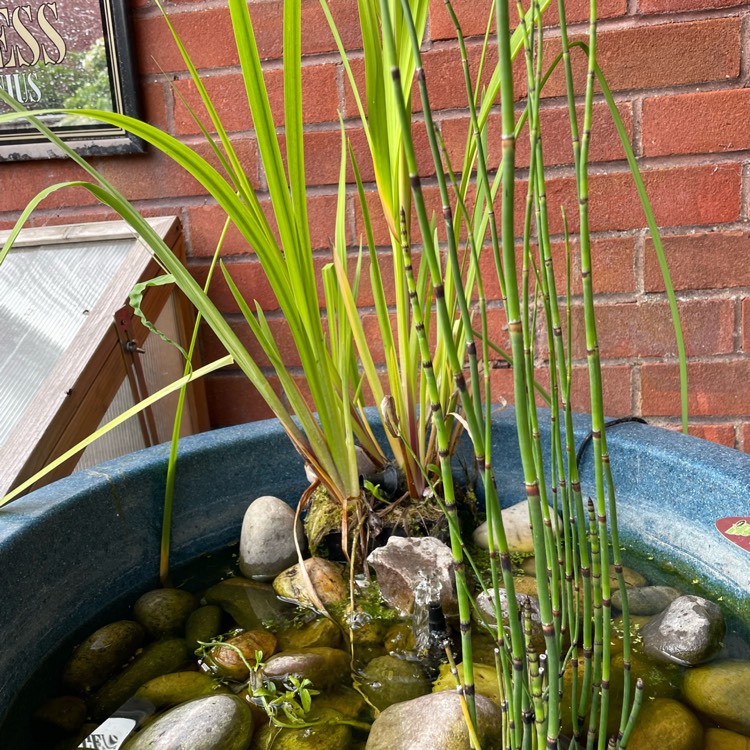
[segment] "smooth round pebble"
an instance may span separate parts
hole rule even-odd
[[[297,552],[294,541],[295,523],[295,512],[285,501],[273,496],[262,496],[251,502],[245,513],[241,529],[239,556],[240,569],[244,576],[252,579],[266,581],[271,580],[297,561]],[[305,544],[304,530],[300,520],[296,522],[296,533],[304,550]]]
[[[149,725],[124,746],[124,750],[246,750],[253,733],[253,721],[250,709],[244,701],[233,695],[215,695],[194,700],[171,709]]]
[[[166,588],[148,591],[140,597],[134,605],[133,611],[135,619],[142,624],[153,638],[182,635],[189,615],[198,607],[198,601],[194,594],[185,590],[173,588]]]

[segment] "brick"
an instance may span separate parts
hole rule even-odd
[[[545,165],[550,166],[573,164],[573,154],[567,106],[541,109],[541,131]],[[590,162],[622,160],[625,156],[619,137],[606,104],[596,104],[593,110]],[[469,117],[465,116],[445,118],[441,122],[441,130],[453,168],[458,170],[462,163],[470,127]],[[488,119],[489,139],[486,157],[489,168],[497,168],[502,158],[500,131],[501,127],[500,114],[494,113]],[[528,130],[526,125],[518,137],[516,152],[517,166],[521,168],[529,166],[530,148]],[[626,128],[632,139],[632,108],[629,102],[622,102],[618,107]],[[578,107],[578,116],[582,120],[583,108]]]
[[[714,418],[726,415],[744,415],[750,413],[750,390],[746,387],[750,374],[750,359],[693,362],[688,364],[689,414]],[[642,393],[642,415],[647,416],[671,416],[680,414],[679,377],[677,364],[671,363],[644,363],[641,367]]]
[[[730,230],[717,232],[661,237],[673,285],[678,290],[719,289],[750,286],[750,233]],[[651,238],[646,243],[644,270],[644,284],[647,292],[664,292],[663,279]]]
[[[737,164],[708,165],[643,170],[642,175],[659,226],[704,225],[737,221],[740,217],[741,172]],[[589,177],[590,217],[590,231],[600,231],[634,229],[645,226],[645,219],[630,172],[594,172]],[[563,232],[560,206],[566,207],[571,232],[577,231],[578,217],[574,179],[569,177],[547,179],[547,193],[550,230],[553,234]]]
[[[222,371],[206,377],[205,382],[207,399],[212,428],[224,427],[269,418],[274,415],[256,389],[242,373]],[[278,390],[278,382],[274,376],[273,381]]]
[[[740,20],[734,17],[634,27],[600,32],[597,38],[597,60],[612,91],[654,88],[715,81],[725,82],[738,77],[740,72]],[[585,89],[586,56],[578,50],[571,58],[577,92],[582,94]],[[559,67],[552,75],[544,91],[544,96],[559,96],[565,93],[564,71]],[[559,52],[559,40],[550,40],[546,48],[545,57],[550,63]]]
[[[286,320],[280,314],[273,314],[267,318],[274,340],[287,367],[299,367],[301,363],[300,356]],[[230,321],[231,328],[247,351],[260,368],[270,368],[271,364],[268,358],[245,321],[240,319]],[[225,355],[226,349],[211,329],[207,327],[202,331],[202,348],[203,356],[206,361],[213,361]]]
[[[674,154],[709,153],[737,151],[750,148],[750,121],[746,114],[750,106],[750,89],[727,90],[648,98],[643,101],[642,141],[645,156],[654,156]]]
[[[741,443],[737,447],[747,453],[750,453],[750,423],[743,423],[737,427],[739,427]]]
[[[170,19],[197,69],[224,67],[238,64],[238,57],[233,35],[229,10],[223,7],[188,12],[170,13]],[[134,46],[138,54],[138,67],[142,73],[176,72],[185,70],[185,64],[163,18],[159,15],[134,19]],[[225,41],[221,43],[209,43],[209,39]]]
[[[188,215],[189,249],[192,257],[209,257],[213,255],[221,234],[226,217],[224,209],[214,203],[201,206],[193,206],[188,209]],[[237,228],[232,224],[228,229],[223,246],[222,256],[235,256],[249,253],[253,251]]]
[[[688,433],[694,436],[733,448],[735,447],[735,427],[731,424],[713,424],[693,423],[688,426]]]
[[[338,120],[338,94],[336,76],[336,66],[332,64],[304,66],[302,70],[303,102],[303,117],[306,124]],[[220,75],[204,76],[203,81],[225,129],[229,132],[250,130],[253,126],[241,73],[227,73]],[[176,132],[181,135],[199,133],[200,129],[191,116],[188,105],[207,126],[208,131],[215,130],[210,126],[201,99],[191,79],[177,81],[174,97],[174,115]],[[273,69],[266,72],[265,79],[275,123],[278,127],[283,125],[284,109],[283,73],[281,69]]]
[[[141,85],[142,99],[143,104],[142,119],[147,122],[165,131],[169,130],[166,111],[166,104],[167,98],[170,94],[165,84],[161,83],[149,83]]]
[[[701,11],[718,8],[726,8],[740,6],[745,4],[745,0],[639,0],[638,5],[638,10],[640,14],[661,13],[669,13],[694,10]]]
[[[474,36],[484,36],[491,9],[491,0],[453,0],[452,5],[465,37]],[[455,28],[443,3],[432,3],[430,11],[430,36],[432,40],[452,39],[456,38]],[[627,11],[627,0],[604,0],[597,5],[597,18],[608,18],[625,15]],[[566,18],[569,24],[588,20],[589,3],[584,0],[573,0],[566,3]],[[557,25],[559,21],[556,2],[552,0],[543,13],[545,26]],[[512,5],[512,25],[516,24],[518,16],[514,5]]]
[[[608,416],[617,417],[631,414],[631,375],[632,369],[630,365],[605,365],[602,369],[603,399],[605,412]],[[590,398],[589,381],[586,368],[581,366],[574,366],[572,376],[572,388],[571,403],[574,411],[591,412]],[[513,403],[513,371],[504,366],[493,370],[491,376],[493,403],[497,403],[501,397],[509,403]],[[545,368],[538,368],[534,377],[547,389],[549,384],[549,374]]]
[[[745,353],[750,353],[750,298],[746,297],[742,301],[742,331],[743,339],[742,348]]]
[[[592,242],[592,275],[595,293],[602,294],[635,292],[634,252],[635,240],[631,236],[621,238],[595,238]],[[500,299],[500,290],[492,251],[489,246],[483,249],[480,262],[486,298],[490,300]],[[554,242],[552,246],[552,254],[558,297],[565,297],[565,251],[563,242]],[[576,243],[571,243],[571,250],[571,291],[574,296],[579,296],[583,293],[580,272],[580,257]],[[521,246],[516,247],[519,268],[518,279],[521,284],[520,260]],[[534,256],[538,258],[538,249]],[[562,316],[562,301],[560,307]]]
[[[599,305],[596,311],[597,335],[602,359],[617,358],[659,357],[677,354],[674,331],[668,302],[655,302]],[[680,314],[688,357],[731,353],[734,348],[734,304],[732,300],[719,299],[715,300],[690,300],[679,303]],[[577,305],[573,310],[573,352],[575,358],[584,358],[586,354],[585,334],[582,307]]]

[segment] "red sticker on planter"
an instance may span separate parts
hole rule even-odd
[[[746,551],[750,552],[750,517],[728,517],[717,520],[715,525],[718,531],[727,539]]]

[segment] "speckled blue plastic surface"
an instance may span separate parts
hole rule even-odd
[[[0,653],[0,718],[4,716],[34,668],[110,604],[148,589],[157,583],[161,510],[167,449],[158,446],[77,474],[0,509],[0,635],[5,646]],[[714,529],[716,518],[750,514],[750,456],[703,441],[631,422],[613,428],[608,434],[618,499],[622,543],[685,575],[712,579],[717,592],[734,611],[750,611],[750,554],[731,544]],[[238,538],[241,519],[248,502],[259,495],[274,494],[295,504],[306,484],[300,459],[274,420],[216,431],[185,439],[181,445],[175,506],[172,562],[177,566],[204,552],[220,549]],[[497,415],[493,456],[504,506],[512,504],[524,497],[512,408]],[[581,461],[584,492],[592,486],[592,451],[589,446]],[[580,442],[588,430],[586,417],[576,418],[577,437]],[[28,750],[29,745],[8,744],[0,732],[2,750]]]

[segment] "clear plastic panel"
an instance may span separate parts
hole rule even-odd
[[[38,393],[39,387],[62,355],[73,342],[87,315],[117,273],[132,244],[130,238],[77,245],[66,244],[19,248],[12,251],[2,264],[0,275],[0,448],[24,412]]]

